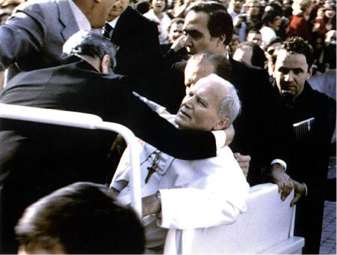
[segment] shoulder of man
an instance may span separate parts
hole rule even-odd
[[[336,100],[321,92],[311,87],[311,86],[307,81],[306,85],[307,89],[312,97],[313,97],[313,100],[318,101],[320,106],[324,106],[328,107],[334,105],[336,105]]]
[[[230,57],[230,61],[234,69],[258,75],[263,75],[263,76],[267,75],[267,74],[266,70],[259,68],[254,66],[248,65],[244,63],[239,62],[231,58]]]
[[[231,81],[234,85],[238,89],[245,87],[246,90],[250,90],[257,91],[260,89],[260,93],[261,92],[266,92],[266,90],[271,91],[272,87],[267,71],[262,69],[247,65],[248,64],[241,63],[230,58],[230,61],[232,65],[232,79]],[[262,91],[261,90],[262,88],[264,90]]]
[[[18,6],[15,13],[18,13],[22,12],[34,18],[40,19],[38,20],[42,22],[44,18],[46,18],[48,14],[57,12],[58,7],[56,1],[32,0],[34,1],[28,1]]]
[[[154,22],[149,20],[136,10],[129,6],[128,6],[124,12],[120,15],[120,18],[118,23],[122,25],[125,25],[125,23],[129,25],[133,25],[136,27],[143,26],[145,25],[152,26],[155,24]]]
[[[148,34],[158,36],[158,31],[157,27],[155,23],[146,18],[136,10],[129,6],[120,16],[115,28],[114,34],[112,39],[118,44],[123,41],[124,42],[133,43],[133,47],[136,46],[134,42],[135,37],[144,39],[148,38]],[[134,41],[128,41],[131,37]]]

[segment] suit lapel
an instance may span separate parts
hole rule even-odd
[[[133,10],[129,5],[126,10],[120,15],[119,19],[116,24],[112,38],[112,42],[118,44],[120,43],[127,38],[129,38],[129,34],[135,33],[134,32],[134,28],[137,24],[137,14],[135,10]]]
[[[57,3],[59,15],[59,19],[64,28],[61,32],[61,34],[64,40],[66,40],[72,35],[79,30],[79,28],[75,19],[74,15],[72,11],[69,3],[68,0],[57,0]]]

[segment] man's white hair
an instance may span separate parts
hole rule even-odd
[[[210,82],[215,83],[219,85],[224,87],[227,93],[226,94],[221,100],[221,102],[218,110],[218,114],[220,118],[221,119],[228,118],[230,122],[231,125],[240,112],[241,108],[241,103],[236,90],[233,84],[217,75],[214,73],[200,79],[199,82],[206,82],[206,78],[208,82]]]

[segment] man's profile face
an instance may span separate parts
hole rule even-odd
[[[274,77],[276,81],[277,86],[282,94],[287,93],[291,94],[294,98],[301,94],[304,88],[305,81],[310,78],[310,73],[308,68],[308,64],[304,55],[296,53],[290,53],[283,49],[280,49],[278,53],[275,65],[274,73]]]
[[[186,48],[189,54],[195,54],[200,52],[205,51],[213,52],[216,47],[217,43],[217,38],[211,37],[209,30],[207,26],[209,17],[205,12],[199,12],[189,11],[185,18],[184,29],[184,33],[187,38],[186,44]]]
[[[111,21],[122,14],[128,6],[129,4],[129,0],[114,0],[114,4],[113,4],[109,14],[108,21]]]
[[[221,100],[225,95],[225,90],[218,85],[214,83],[207,77],[197,82],[190,90],[183,100],[180,108],[175,118],[175,122],[179,128],[186,129],[192,129],[203,130],[208,131],[217,129],[216,127],[220,120],[218,113],[221,101]]]
[[[95,5],[94,3],[92,10],[91,8],[90,18],[89,18],[92,28],[101,28],[105,23],[108,18],[109,14],[109,11],[112,7],[115,1],[116,0],[102,0],[98,2],[95,2]]]
[[[202,78],[207,76],[212,73],[215,73],[215,69],[213,65],[207,60],[207,57],[202,54],[196,54],[198,55],[193,55],[188,61],[186,66],[184,74],[185,80],[184,82],[186,87],[186,94],[188,94],[190,89],[194,86],[197,81]]]

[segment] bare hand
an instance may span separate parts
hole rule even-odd
[[[238,162],[245,176],[246,177],[247,177],[249,169],[250,163],[251,158],[250,155],[243,155],[239,153],[234,153],[234,156],[235,158]]]
[[[281,196],[281,200],[284,201],[294,188],[293,180],[288,176],[283,168],[283,167],[278,164],[274,164],[273,166],[272,164],[272,181],[276,184],[278,185],[279,192]]]
[[[238,16],[234,18],[233,21],[233,26],[236,27],[240,27],[242,22],[244,21],[239,17]]]
[[[180,37],[175,40],[171,47],[171,49],[172,49],[176,52],[185,47],[186,45],[187,38],[186,35],[181,35]]]
[[[291,202],[290,205],[290,206],[294,206],[306,192],[306,185],[298,182],[294,180],[293,181],[295,193],[294,197]]]

